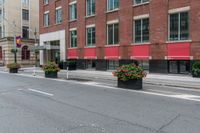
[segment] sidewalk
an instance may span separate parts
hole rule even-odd
[[[192,76],[188,75],[180,75],[162,74],[148,74],[146,78],[144,78],[144,83],[147,84],[157,85],[170,86],[187,88],[200,89],[200,78],[193,78]],[[99,82],[108,85],[112,86],[116,86],[117,80],[117,78],[112,75],[112,71],[104,71],[86,70],[77,70],[75,71],[69,71],[69,79],[83,81],[90,81]],[[28,74],[33,74],[33,72],[34,68],[32,67],[30,68],[21,68],[19,72],[19,73]],[[59,78],[66,79],[67,79],[67,71],[65,70],[61,70],[59,73]],[[44,74],[41,68],[36,68],[36,74],[39,75],[44,76]],[[0,67],[0,71],[9,71],[4,67]]]

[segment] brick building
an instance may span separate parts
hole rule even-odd
[[[105,70],[114,69],[120,65],[133,62],[137,59],[143,67],[151,72],[170,73],[190,73],[192,62],[200,59],[200,8],[200,0],[40,0],[40,45],[44,49],[40,51],[40,64],[43,64],[50,60],[57,62],[61,60],[76,60],[78,69],[88,69]]]

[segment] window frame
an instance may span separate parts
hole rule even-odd
[[[61,24],[63,20],[62,19],[62,15],[63,11],[62,10],[62,6],[60,6],[56,8],[55,13],[55,23],[57,24]],[[61,14],[60,15],[60,19],[59,21],[59,16],[56,15],[59,15],[59,10]]]
[[[120,37],[119,30],[120,29],[119,25],[119,21],[115,21],[117,22],[113,22],[109,23],[108,21],[107,26],[107,46],[118,45],[119,45],[120,41]],[[109,44],[109,27],[108,29],[109,25],[112,25],[113,30],[112,28],[113,32],[112,30],[113,34],[113,38],[111,39],[113,39],[113,43],[111,44]],[[115,33],[114,35],[115,31],[115,25],[118,24],[118,43],[114,43],[115,41]]]
[[[77,28],[74,28],[70,29],[69,33],[70,31],[70,48],[77,48],[78,46],[78,37]],[[77,46],[73,46],[72,43],[72,32],[73,32],[76,31],[76,44],[75,45]]]
[[[133,43],[136,44],[145,44],[143,43],[147,44],[145,43],[150,43],[150,19],[148,14],[145,16],[140,18],[140,17],[137,18],[133,20]],[[148,19],[149,25],[148,24],[149,28],[149,37],[148,41],[144,41],[143,38],[143,21],[146,19]],[[136,42],[136,21],[139,21],[137,20],[141,21],[141,40],[140,38],[141,41],[140,42]]]
[[[44,14],[43,18],[44,20],[44,27],[48,27],[50,24],[50,12],[48,11],[47,10]],[[46,21],[46,15],[48,15],[48,24]],[[47,25],[46,26],[46,24],[47,24]]]
[[[191,36],[190,31],[190,10],[182,10],[184,11],[170,12],[168,14],[168,36],[167,40],[170,42],[177,42],[186,41],[190,41],[190,34]],[[181,23],[180,25],[181,21],[181,16],[180,18],[181,14],[182,13],[188,13],[188,20],[187,18],[188,24],[188,38],[186,39],[181,40]],[[177,40],[173,39],[175,40],[171,39],[171,36],[170,38],[171,35],[171,27],[170,29],[171,24],[170,19],[171,15],[175,15],[173,14],[178,14],[178,39]]]
[[[69,19],[70,21],[74,21],[77,20],[78,16],[77,7],[77,1],[72,1],[74,2],[69,3]],[[72,8],[73,4],[75,9],[73,11]],[[72,14],[72,11],[76,12]],[[74,15],[74,16],[73,17],[73,15]]]
[[[86,0],[86,17],[95,16],[96,10],[96,0],[91,0],[89,1],[94,1],[94,7],[93,6],[92,2],[90,6],[91,10],[90,15],[88,12],[88,0]],[[94,14],[93,12],[92,8],[93,9],[94,8]]]
[[[113,6],[112,8],[114,9],[110,9],[109,6],[109,4],[110,0],[107,0],[107,12],[111,12],[114,11],[119,10],[120,4],[120,0],[118,0],[118,6],[119,7],[115,8],[115,0],[113,0],[113,4],[112,2]]]
[[[86,27],[86,47],[95,47],[96,43],[96,27],[95,25],[90,25]],[[92,37],[93,33],[92,35],[93,30],[91,33],[91,44],[89,46],[88,43],[88,29],[91,29],[89,28],[94,28],[95,34],[95,38],[94,36],[95,42],[95,43],[92,42],[93,40],[93,35]]]

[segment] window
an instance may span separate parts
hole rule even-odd
[[[2,51],[2,47],[0,45],[0,60],[2,60],[2,56],[3,52]]]
[[[119,8],[119,0],[107,0],[107,10],[110,11],[114,10]]]
[[[29,0],[22,0],[22,4],[28,5],[29,4]]]
[[[22,48],[22,52],[21,55],[22,53],[21,58],[23,60],[29,60],[30,58],[30,51],[28,50],[28,46],[23,46]]]
[[[70,7],[70,20],[73,21],[71,20],[76,20],[77,18],[77,4],[75,3],[73,4],[71,4]]]
[[[119,42],[119,24],[117,23],[113,24],[108,24],[107,29],[107,35],[108,33],[107,37],[107,41],[108,45],[118,44]]]
[[[149,42],[149,18],[144,18],[146,19],[135,20],[135,43],[140,43]]]
[[[47,27],[49,26],[50,22],[49,18],[50,20],[49,16],[49,12],[47,13],[45,13],[44,16],[44,26]]]
[[[23,20],[29,20],[29,11],[24,9],[22,11]]]
[[[95,14],[95,0],[87,0],[87,16],[90,16]]]
[[[44,3],[45,5],[49,3],[49,0],[44,0]]]
[[[170,23],[169,26],[169,40],[172,41],[187,40],[189,39],[189,13],[187,12],[182,12],[178,13],[170,14],[169,19],[170,19],[169,22]]]
[[[87,28],[87,46],[94,46],[96,42],[96,38],[95,40],[96,35],[95,31],[95,27],[91,27]]]
[[[71,48],[76,47],[77,47],[77,30],[74,30],[70,31],[70,47],[73,47]]]
[[[134,4],[136,5],[146,3],[150,1],[148,0],[134,0]]]
[[[107,66],[108,70],[116,70],[119,66],[119,61],[115,60],[111,60],[107,61]]]
[[[60,7],[59,6],[56,10],[56,24],[60,24],[62,21],[62,8]]]
[[[22,33],[23,35],[22,34],[23,38],[28,39],[29,37],[29,27],[23,26],[22,31],[23,31]]]

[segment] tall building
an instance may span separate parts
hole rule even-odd
[[[14,61],[14,56],[11,50],[15,48],[14,43],[14,37],[15,35],[18,39],[21,38],[21,47],[18,48],[17,56],[17,60],[19,64],[26,65],[30,65],[35,63],[35,55],[33,50],[32,50],[37,40],[39,33],[36,34],[36,32],[39,32],[39,0],[0,0],[0,64],[4,64],[5,65],[9,63],[13,63]],[[35,37],[38,36],[37,38]]]
[[[131,63],[137,60],[144,69],[148,69],[150,72],[169,73],[190,73],[192,62],[200,59],[200,9],[200,0],[40,0],[40,45],[44,49],[40,51],[40,64],[46,63],[47,61],[76,60],[78,69],[85,69],[108,70],[116,69],[119,65],[124,64]]]

